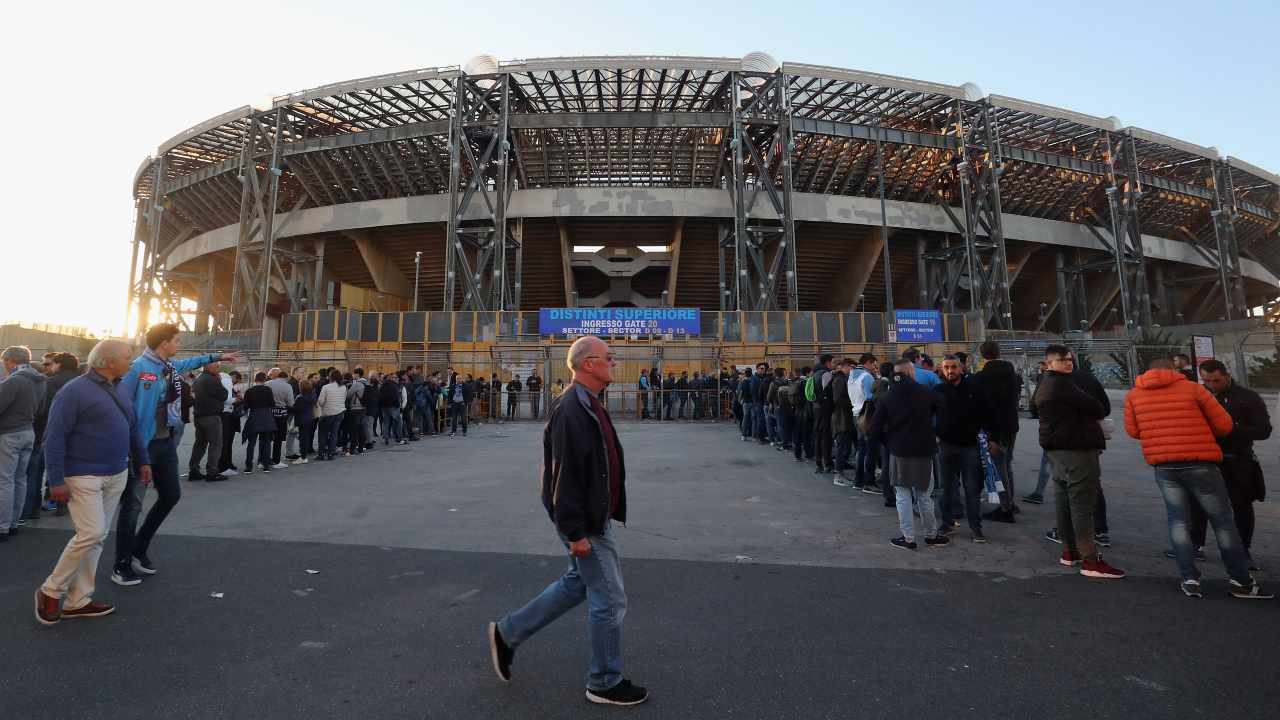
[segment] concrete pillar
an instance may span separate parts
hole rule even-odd
[[[857,311],[858,297],[863,294],[871,274],[880,269],[878,261],[884,248],[884,240],[880,227],[874,227],[866,240],[853,242],[842,268],[835,276],[828,294],[834,311]]]

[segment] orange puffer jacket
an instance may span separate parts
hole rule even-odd
[[[1229,434],[1234,426],[1231,416],[1205,387],[1189,381],[1180,373],[1171,369],[1153,369],[1139,376],[1125,400],[1124,416],[1126,433],[1140,440],[1145,460],[1152,465],[1182,461],[1221,462],[1222,452],[1215,438]]]

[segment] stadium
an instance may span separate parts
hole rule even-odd
[[[240,337],[260,348],[454,351],[555,340],[536,326],[542,308],[699,308],[700,338],[718,345],[771,344],[792,354],[896,341],[902,311],[936,311],[946,343],[1037,334],[1137,337],[1159,327],[1270,317],[1280,291],[1280,177],[1220,151],[1106,119],[959,86],[777,60],[759,51],[741,58],[587,57],[503,61],[481,54],[461,67],[432,68],[341,82],[275,98],[269,107],[242,107],[189,128],[163,143],[137,170],[133,190],[137,211],[129,294],[140,327],[159,311],[212,338]]]

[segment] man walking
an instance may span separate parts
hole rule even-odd
[[[1136,379],[1134,388],[1125,398],[1124,420],[1126,432],[1141,442],[1144,458],[1154,469],[1155,479],[1166,505],[1169,534],[1181,580],[1181,591],[1189,597],[1201,599],[1200,574],[1195,564],[1189,526],[1189,505],[1194,500],[1203,508],[1214,530],[1220,553],[1230,579],[1231,596],[1246,599],[1269,599],[1249,573],[1247,557],[1233,517],[1230,501],[1219,467],[1223,454],[1217,439],[1228,436],[1234,428],[1234,421],[1225,408],[1201,385],[1188,381],[1168,359],[1152,360],[1148,370]]]
[[[188,479],[192,481],[203,480],[214,482],[227,479],[220,471],[219,464],[222,441],[221,435],[223,424],[221,414],[228,394],[221,379],[219,362],[206,364],[201,375],[191,384],[195,399],[193,410],[195,429],[195,441],[189,461]],[[206,473],[200,473],[200,464],[207,451]]]
[[[46,394],[46,375],[31,366],[31,351],[23,346],[12,346],[5,349],[0,357],[7,375],[0,383],[0,543],[16,534],[27,498],[26,489],[28,466],[35,443],[34,421],[44,402]]]
[[[1070,349],[1061,344],[1051,344],[1046,349],[1047,370],[1038,385],[1033,400],[1039,412],[1039,439],[1041,447],[1046,450],[1052,466],[1059,537],[1065,546],[1059,563],[1069,567],[1079,566],[1082,576],[1117,580],[1126,574],[1105,562],[1097,549],[1094,516],[1100,485],[1100,469],[1099,456],[1107,444],[1099,422],[1108,414],[1100,402],[1082,389],[1071,377],[1074,367],[1074,358]]]
[[[488,627],[492,664],[501,681],[511,681],[511,665],[516,649],[538,631],[586,599],[588,603],[588,632],[592,651],[586,681],[586,698],[593,703],[628,706],[643,703],[649,696],[647,690],[622,677],[621,632],[627,604],[612,521],[626,523],[625,463],[622,449],[608,413],[597,397],[611,382],[615,360],[607,344],[595,336],[584,336],[575,341],[568,352],[568,365],[573,374],[573,383],[551,406],[543,440],[542,502],[570,556],[568,571],[525,606]]]
[[[49,416],[45,442],[48,478],[52,498],[67,503],[75,530],[53,570],[35,594],[35,618],[41,625],[54,625],[64,618],[102,617],[113,612],[115,607],[93,600],[96,572],[109,524],[127,482],[130,459],[137,463],[140,480],[144,485],[151,482],[151,467],[140,462],[145,453],[137,417],[127,396],[117,388],[118,379],[129,370],[131,351],[126,342],[106,340],[98,343],[89,354],[89,372],[69,382],[55,398]]]
[[[933,459],[937,449],[933,427],[934,417],[944,402],[940,396],[914,380],[915,366],[904,357],[894,365],[895,381],[884,398],[877,398],[877,406],[869,430],[872,435],[882,439],[889,452],[888,473],[895,488],[895,499],[901,534],[889,541],[893,547],[906,550],[917,550],[913,505],[919,509],[925,544],[930,547],[946,545],[950,541],[944,534],[937,532],[933,501],[930,496]]]
[[[1200,376],[1205,386],[1230,415],[1235,427],[1227,436],[1217,439],[1224,458],[1219,465],[1234,518],[1251,571],[1257,570],[1251,552],[1255,523],[1254,502],[1265,498],[1265,486],[1261,468],[1253,451],[1253,442],[1267,440],[1273,431],[1267,408],[1258,393],[1235,382],[1224,364],[1218,360],[1206,360],[1199,365]],[[1208,517],[1197,501],[1191,504],[1191,535],[1196,547],[1203,548],[1206,537]]]
[[[172,360],[180,348],[179,327],[166,323],[153,326],[146,333],[147,350],[133,362],[120,381],[120,393],[131,399],[143,446],[137,465],[152,467],[147,483],[140,471],[130,473],[122,496],[117,525],[116,555],[111,581],[122,586],[133,586],[142,582],[139,573],[153,575],[158,571],[148,556],[149,545],[161,525],[181,497],[181,487],[178,475],[178,459],[173,428],[181,423],[178,379],[181,374],[217,361],[237,361],[241,356],[236,353],[205,354],[178,361]],[[140,528],[137,524],[146,490],[153,483],[158,495]]]

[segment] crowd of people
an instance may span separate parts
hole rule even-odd
[[[1019,512],[1011,461],[1019,432],[1019,406],[1024,381],[993,340],[980,345],[981,369],[974,370],[966,353],[949,354],[938,365],[914,348],[888,363],[867,352],[855,359],[821,355],[813,367],[773,368],[763,362],[748,370],[731,367],[723,384],[732,399],[731,412],[742,440],[790,453],[797,463],[813,463],[815,474],[830,476],[835,486],[877,496],[896,513],[900,532],[889,540],[892,547],[909,551],[947,546],[964,522],[973,543],[988,543],[985,523],[1016,523]],[[1271,425],[1265,404],[1257,393],[1234,382],[1223,362],[1208,359],[1199,366],[1201,385],[1185,356],[1153,360],[1125,399],[1125,431],[1141,443],[1167,507],[1168,556],[1176,561],[1182,591],[1190,597],[1202,597],[1196,560],[1203,561],[1206,530],[1211,524],[1228,575],[1231,596],[1248,599],[1270,599],[1251,575],[1259,569],[1250,552],[1254,526],[1253,502],[1263,499],[1266,488],[1251,444],[1270,437]],[[1050,344],[1030,402],[1042,453],[1037,487],[1020,500],[1040,505],[1052,479],[1057,523],[1044,537],[1063,546],[1059,562],[1091,578],[1120,579],[1126,574],[1106,561],[1099,548],[1111,546],[1099,461],[1114,430],[1109,397],[1096,376],[1076,367],[1071,349]]]
[[[222,364],[245,362],[241,354],[214,353],[178,360],[179,328],[164,323],[151,328],[139,358],[126,342],[104,340],[88,355],[86,368],[70,353],[47,353],[37,366],[25,346],[3,350],[4,379],[0,383],[0,544],[10,541],[27,521],[45,512],[70,515],[77,531],[36,596],[36,618],[43,623],[109,614],[114,608],[93,600],[94,574],[117,504],[120,508],[111,581],[128,588],[159,572],[148,551],[161,525],[182,496],[178,451],[187,425],[195,426],[186,479],[217,483],[235,475],[286,470],[315,460],[327,461],[438,435],[465,435],[472,419],[497,420],[504,391],[509,419],[527,395],[532,416],[540,416],[543,385],[536,373],[509,381],[410,367],[398,372],[262,369],[246,377]],[[938,366],[914,348],[888,363],[867,352],[854,360],[821,355],[814,366],[791,371],[761,363],[750,369],[665,377],[642,370],[639,386],[641,416],[676,417],[732,417],[742,440],[784,451],[841,487],[880,497],[897,515],[899,532],[889,543],[900,550],[947,546],[964,521],[974,543],[987,543],[986,523],[1015,523],[1018,515],[1011,459],[1017,441],[1023,380],[993,341],[981,344],[982,364],[976,372],[965,353],[948,354]],[[1270,598],[1253,579],[1254,504],[1266,491],[1252,445],[1271,436],[1270,415],[1258,394],[1234,382],[1224,364],[1212,359],[1199,364],[1200,384],[1186,358],[1152,361],[1125,399],[1124,429],[1140,441],[1167,506],[1169,542],[1184,594],[1198,598],[1206,534],[1211,525],[1236,598]],[[1063,546],[1060,562],[1089,577],[1115,579],[1126,574],[1103,559],[1100,549],[1110,545],[1099,461],[1114,430],[1108,395],[1093,374],[1076,368],[1070,348],[1050,344],[1030,405],[1042,450],[1038,484],[1021,501],[1041,504],[1052,479],[1057,523],[1044,537]],[[139,523],[148,486],[157,490],[157,499]],[[242,465],[232,462],[237,433],[244,448]],[[563,380],[548,388],[553,399],[566,391]]]
[[[489,381],[452,369],[430,373],[415,365],[396,372],[343,371],[332,367],[310,373],[299,367],[262,369],[243,374],[225,364],[243,365],[247,358],[237,353],[213,353],[178,360],[180,330],[163,323],[147,330],[145,350],[135,360],[132,346],[117,340],[101,341],[89,354],[85,368],[73,353],[48,353],[36,364],[28,348],[17,346],[3,350],[3,379],[0,383],[0,543],[8,542],[43,512],[70,516],[76,530],[53,571],[36,594],[36,620],[48,625],[69,617],[99,617],[115,609],[93,599],[95,573],[112,519],[119,505],[112,583],[128,588],[159,572],[148,551],[158,529],[181,498],[181,479],[218,483],[235,476],[286,470],[303,464],[369,453],[381,445],[402,445],[432,436],[465,436],[472,422],[498,421],[502,395],[508,398],[506,418],[518,417],[525,400],[533,417],[541,416],[542,379],[533,371],[522,384],[518,375],[503,385],[495,373]],[[181,472],[178,450],[189,425],[195,434],[185,473]],[[153,485],[158,497],[139,524],[144,495]],[[565,390],[563,380],[547,388],[553,398]],[[236,436],[243,447],[242,462],[235,463]]]

